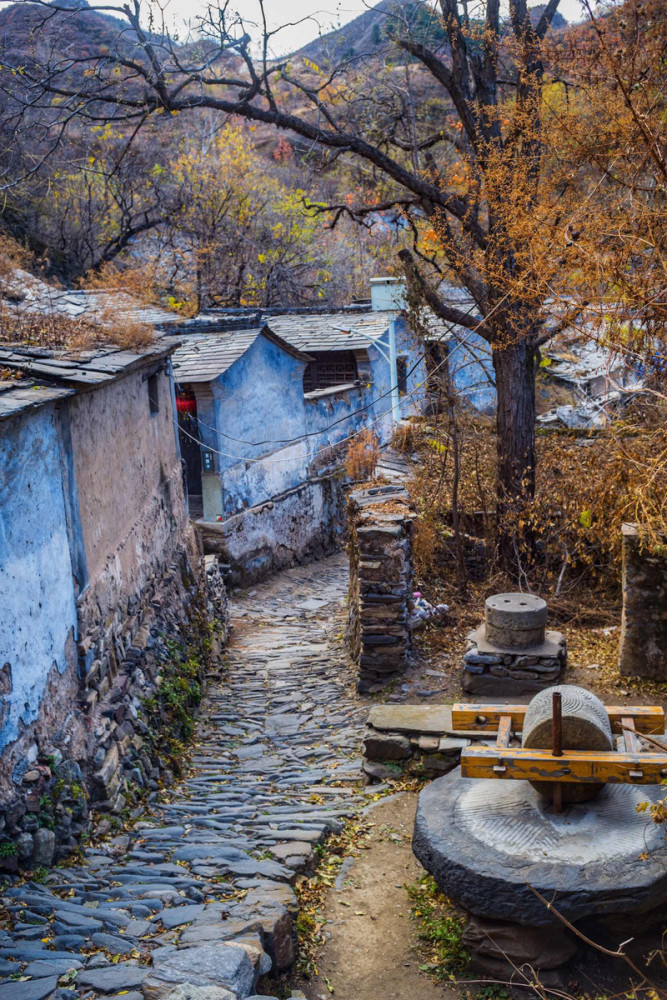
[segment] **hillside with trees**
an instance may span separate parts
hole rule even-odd
[[[157,15],[145,30],[141,7],[98,12],[54,3],[19,4],[1,11],[4,210],[4,230],[34,253],[44,271],[65,282],[95,279],[139,284],[155,300],[190,314],[211,306],[342,304],[365,294],[370,274],[382,270],[405,275],[415,310],[425,305],[465,338],[480,338],[491,353],[497,402],[494,500],[504,564],[516,573],[540,558],[537,495],[536,382],[541,377],[545,344],[589,337],[625,355],[630,366],[650,365],[664,342],[665,233],[664,78],[665,11],[657,0],[587,9],[585,22],[568,29],[558,17],[558,0],[530,10],[522,0],[505,11],[488,1],[482,20],[450,0],[435,6],[384,1],[352,24],[279,62],[262,56],[250,24],[227,9],[209,8],[196,37],[181,42],[160,31]],[[462,308],[441,291],[452,284],[464,289],[472,306]]]

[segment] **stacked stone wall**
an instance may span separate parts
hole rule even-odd
[[[173,659],[175,649],[199,638],[201,678],[211,669],[217,644],[225,640],[227,618],[225,585],[216,558],[208,557],[205,563],[191,535],[166,558],[161,569],[151,573],[141,592],[127,597],[109,620],[103,620],[86,593],[78,602],[80,691],[63,718],[43,721],[33,740],[21,740],[21,754],[11,768],[11,792],[0,806],[0,869],[9,871],[47,865],[75,850],[96,819],[99,833],[113,828],[144,799],[156,799],[159,782],[171,784],[173,761],[161,747],[159,736],[161,721],[160,687],[164,670]],[[178,738],[179,732],[169,732],[170,738]]]
[[[293,489],[220,522],[197,520],[196,526],[206,552],[217,553],[229,565],[232,585],[244,587],[254,584],[282,569],[323,558],[341,548],[344,541],[345,499],[342,477],[332,475],[309,481]]]
[[[408,601],[412,594],[413,580],[412,551],[413,515],[405,489],[388,486],[353,491],[348,498],[348,519],[350,570],[349,606],[347,637],[349,651],[358,668],[357,688],[361,692],[378,691],[403,673],[411,652],[411,634],[408,628]]]
[[[623,572],[623,605],[620,647],[620,671],[622,675],[648,678],[659,681],[667,681],[667,556],[643,550],[637,525],[623,524],[622,530]]]

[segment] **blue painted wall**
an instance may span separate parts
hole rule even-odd
[[[3,698],[0,728],[0,750],[18,738],[21,723],[28,725],[37,718],[49,674],[54,665],[62,675],[67,666],[66,650],[68,639],[76,631],[76,608],[58,438],[57,417],[54,407],[45,406],[34,412],[3,422],[0,445],[0,668],[9,663],[11,673],[11,692]]]
[[[361,387],[304,398],[303,377],[306,364],[260,334],[245,354],[226,372],[207,386],[196,385],[200,440],[214,452],[215,473],[203,479],[204,518],[208,520],[225,519],[249,507],[264,503],[331,469],[334,462],[327,464],[323,449],[343,446],[346,438],[367,426],[376,431],[382,445],[389,441],[393,432],[391,391],[393,380],[388,360],[389,338],[386,332],[378,348],[369,345],[368,352],[357,352]],[[410,332],[403,319],[396,322],[397,353],[406,356],[408,369],[407,394],[400,399],[396,418],[423,411],[426,372],[423,343]]]
[[[291,447],[286,454],[284,442],[302,436],[306,430],[303,390],[303,377],[305,362],[294,357],[266,338],[260,335],[244,355],[212,384],[215,425],[218,431],[216,448],[221,453],[214,457],[220,479],[222,512],[226,517],[287,490],[301,482],[308,453],[306,442]],[[201,422],[201,409],[198,402],[198,416]]]
[[[411,331],[403,317],[398,318],[395,328],[396,348],[397,356],[405,356],[407,363],[408,374],[407,381],[407,394],[401,398],[400,405],[401,417],[406,417],[423,413],[426,402],[426,388],[427,368],[424,356],[425,352],[425,345],[422,339],[418,337]]]
[[[468,400],[474,408],[481,412],[489,414],[495,413],[496,399],[494,373],[489,344],[477,333],[462,331],[462,340],[455,339],[450,342],[449,356],[450,376],[458,392]]]

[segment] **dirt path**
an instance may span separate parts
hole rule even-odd
[[[324,910],[329,939],[318,958],[319,975],[309,982],[298,984],[309,1000],[348,1000],[441,1000],[458,994],[438,984],[420,971],[415,928],[409,916],[410,903],[404,885],[415,882],[422,870],[412,853],[411,841],[417,796],[412,793],[401,793],[380,802],[366,814],[373,826],[367,849],[356,858],[344,877],[328,895]]]

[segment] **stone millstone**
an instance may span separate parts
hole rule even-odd
[[[485,633],[488,641],[499,646],[508,646],[512,648],[524,648],[544,641],[548,610],[545,601],[535,596],[518,593],[506,593],[489,597],[485,603]]]
[[[560,692],[562,700],[562,745],[564,750],[612,751],[613,747],[611,727],[604,705],[595,695],[583,688],[572,685],[557,685],[545,689],[534,696],[527,708],[523,725],[522,746],[537,749],[552,749],[552,722],[553,692]],[[563,802],[583,802],[594,798],[605,785],[562,782]],[[551,799],[553,795],[553,782],[538,782],[530,782],[544,798]]]
[[[538,926],[556,921],[528,886],[532,885],[548,900],[555,899],[559,912],[571,921],[594,915],[645,913],[667,902],[667,844],[662,829],[635,810],[639,802],[661,802],[665,790],[659,786],[607,785],[593,803],[567,805],[561,814],[556,814],[527,781],[466,779],[457,770],[431,783],[420,794],[413,841],[414,854],[447,896],[478,916]]]

